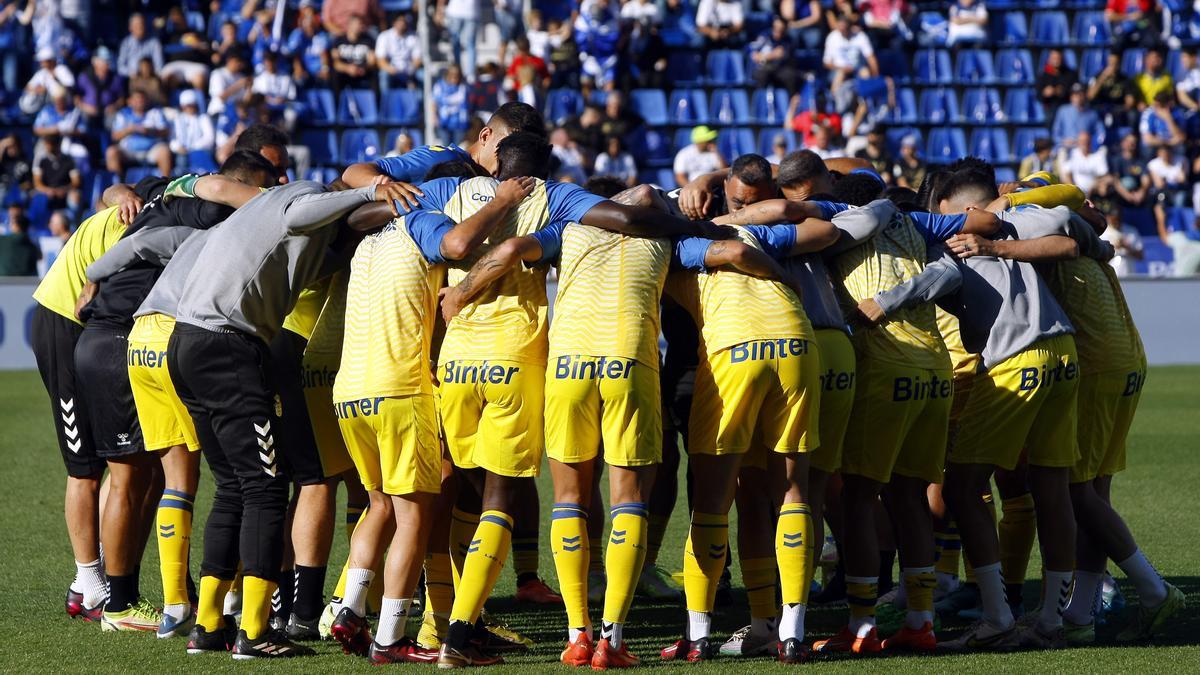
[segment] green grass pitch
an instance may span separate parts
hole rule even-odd
[[[118,671],[133,667],[144,672],[251,671],[339,672],[371,669],[365,661],[342,655],[332,643],[322,643],[317,658],[290,662],[234,663],[228,656],[186,656],[182,640],[156,640],[152,635],[102,634],[97,625],[66,619],[61,600],[73,573],[62,515],[63,471],[53,437],[46,396],[36,373],[0,373],[0,630],[0,672]],[[1129,469],[1117,479],[1114,498],[1148,555],[1166,577],[1188,594],[1189,607],[1152,646],[1118,647],[1109,643],[1093,648],[1047,652],[865,659],[819,659],[802,668],[815,671],[992,672],[1200,672],[1200,526],[1195,505],[1200,474],[1200,367],[1152,368],[1130,440]],[[511,658],[494,672],[566,672],[556,660],[565,631],[565,612],[515,606],[512,600],[513,575],[506,571],[488,608],[538,642],[532,653]],[[633,608],[627,630],[632,649],[656,671],[729,672],[739,669],[782,671],[784,667],[767,659],[746,660],[720,659],[703,666],[658,663],[657,650],[677,637],[685,617],[679,608],[638,602]],[[686,507],[681,498],[664,545],[662,561],[668,568],[679,570],[686,529]],[[830,634],[844,619],[845,608],[813,608],[808,612],[810,638]],[[142,591],[152,602],[161,603],[156,546],[150,544],[143,562]],[[743,624],[744,611],[730,611],[715,618],[718,639]],[[197,523],[204,523],[213,487],[205,474],[196,508]],[[332,563],[339,566],[346,555],[346,543],[340,531],[335,539]],[[548,550],[543,549],[541,571],[553,586],[557,583]],[[548,475],[542,474],[542,508],[547,511],[551,500]],[[197,530],[193,547],[193,574],[198,566],[202,529]],[[1120,617],[1100,630],[1101,641],[1111,641]],[[1036,602],[1037,581],[1027,584],[1027,607]],[[947,624],[941,634],[950,635],[962,625]],[[1029,572],[1034,579],[1039,563],[1035,553]],[[330,572],[328,595],[336,576],[336,566]]]

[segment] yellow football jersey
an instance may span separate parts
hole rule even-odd
[[[118,220],[118,206],[100,211],[83,221],[67,241],[51,267],[34,292],[33,297],[42,306],[79,324],[75,316],[75,307],[86,281],[86,269],[120,239],[127,227]]]
[[[1145,360],[1144,348],[1115,272],[1109,265],[1082,256],[1076,259],[1063,261],[1049,267],[1044,275],[1047,284],[1075,327],[1075,340],[1082,371],[1087,374],[1121,370],[1136,370]]]
[[[955,377],[961,377],[976,373],[981,362],[980,355],[968,351],[963,345],[958,318],[939,307],[935,307],[937,326],[949,354]]]
[[[724,269],[713,269],[701,272],[673,271],[668,278],[665,291],[691,314],[699,329],[704,353],[711,355],[731,346],[752,341],[782,338],[814,338],[814,333],[800,300],[792,290],[780,283]],[[743,228],[736,227],[740,241],[761,250],[762,246],[752,234]]]
[[[352,259],[346,298],[345,328],[340,369],[334,384],[333,397],[335,404],[375,397],[391,397],[433,393],[430,367],[430,344],[437,308],[437,291],[443,283],[444,266],[430,263],[411,233],[408,221],[416,217],[434,216],[431,212],[417,212],[392,221],[383,231],[363,240]]]
[[[913,278],[925,268],[926,242],[906,214],[900,213],[875,237],[839,256],[836,261],[836,268],[842,279],[842,286],[855,304]],[[856,346],[861,355],[913,367],[933,370],[949,368],[949,355],[938,328],[933,303],[921,303],[914,307],[896,311],[876,328],[857,332],[855,336]]]
[[[347,298],[350,272],[342,269],[324,282],[327,288],[324,304],[312,330],[305,350],[306,354],[327,355],[331,358],[322,362],[335,367],[343,345]]]
[[[288,315],[284,318],[283,328],[302,336],[306,339],[311,339],[316,324],[326,302],[330,281],[328,277],[318,281],[302,290],[296,304]]]
[[[563,229],[559,268],[559,280],[554,319],[549,329],[549,354],[551,358],[562,355],[584,355],[618,357],[637,360],[657,371],[659,364],[659,305],[670,262],[671,246],[667,240],[629,237],[588,226],[572,224]]]
[[[518,265],[481,292],[448,324],[439,357],[441,363],[459,360],[507,360],[545,365],[547,353],[547,323],[546,268]],[[544,180],[538,180],[533,192],[508,216],[470,256],[453,264],[448,271],[448,284],[455,285],[461,282],[474,263],[496,245],[511,237],[528,235],[546,226],[549,221],[549,201]],[[495,197],[498,182],[491,178],[481,177],[463,181],[452,198],[444,206],[444,213],[457,224],[470,217]]]

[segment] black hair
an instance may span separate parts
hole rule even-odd
[[[255,174],[262,173],[272,179],[277,176],[277,169],[273,164],[257,152],[243,149],[234,151],[221,165],[220,174],[241,180],[254,177]],[[268,183],[274,183],[271,179]]]
[[[290,142],[288,135],[276,125],[258,123],[247,128],[238,136],[235,146],[236,150],[248,150],[256,153],[261,152],[262,147],[271,146],[286,147]]]
[[[995,183],[995,170],[993,165],[980,158],[972,156],[968,156],[957,160],[948,167],[950,171],[955,172],[970,170],[990,175],[993,183]]]
[[[899,186],[893,186],[884,190],[883,197],[889,199],[898,206],[901,210],[908,211],[925,211],[924,207],[918,200],[918,193],[910,188]]]
[[[425,181],[446,177],[469,178],[489,175],[486,170],[474,162],[466,159],[457,159],[439,163],[431,168],[425,176]]]
[[[501,180],[514,177],[527,176],[543,179],[547,176],[552,149],[545,136],[527,132],[512,133],[501,140],[497,146],[497,177]]]
[[[589,179],[584,186],[587,191],[602,197],[611,198],[623,191],[627,188],[625,182],[616,176],[608,175],[596,175]]]
[[[926,174],[917,192],[917,200],[923,210],[935,213],[938,212],[938,202],[935,198],[939,190],[952,176],[951,172],[944,168],[930,169]]]
[[[751,153],[740,156],[734,161],[730,171],[730,177],[735,177],[748,186],[760,185],[764,183],[769,183],[772,179],[771,164],[761,155]]]
[[[851,173],[841,177],[833,186],[833,195],[836,201],[845,203],[855,206],[863,206],[879,198],[883,190],[883,185],[877,176],[868,174],[861,174]]]
[[[936,199],[939,204],[944,201],[951,200],[960,195],[967,194],[973,203],[994,200],[999,196],[994,179],[994,174],[975,168],[971,168],[953,173],[947,181],[937,190]]]
[[[492,115],[488,122],[489,126],[498,121],[503,123],[510,133],[524,132],[537,135],[544,139],[548,137],[545,120],[542,114],[535,108],[528,104],[520,102],[509,102],[500,106]]]
[[[798,150],[787,154],[781,161],[776,179],[777,184],[781,187],[793,187],[829,174],[823,160],[815,153],[809,150]]]

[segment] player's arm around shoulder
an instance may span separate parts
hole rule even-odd
[[[460,260],[470,255],[536,187],[537,183],[531,176],[506,179],[497,186],[495,197],[481,209],[451,229],[442,239],[439,250],[446,260]]]
[[[539,233],[506,239],[483,255],[472,267],[458,285],[442,289],[439,293],[443,317],[447,323],[460,313],[463,307],[511,269],[523,262],[532,264],[542,262],[557,255],[557,251],[552,255],[548,256]]]

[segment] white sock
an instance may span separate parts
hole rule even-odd
[[[241,593],[237,590],[231,590],[227,592],[223,602],[223,613],[226,615],[236,615],[240,613],[241,609]]]
[[[83,605],[88,608],[93,608],[105,602],[108,596],[107,582],[100,559],[89,563],[76,562],[77,574],[71,588],[77,588],[77,592],[83,593],[84,598]]]
[[[589,625],[582,629],[571,627],[569,630],[569,641],[573,643],[581,633],[586,633],[590,641],[592,634],[592,629],[591,625]]]
[[[191,611],[191,607],[190,603],[182,603],[180,604],[171,604],[163,606],[163,614],[168,616],[177,621],[185,620]]]
[[[711,615],[706,612],[699,612],[688,610],[688,640],[696,640],[709,637],[711,628]]]
[[[1063,615],[1064,620],[1074,625],[1086,625],[1092,622],[1094,618],[1094,605],[1100,594],[1104,573],[1100,573],[1077,570],[1075,574],[1074,586],[1068,606]]]
[[[943,572],[935,572],[937,583],[937,591],[944,594],[954,591],[959,585],[959,579],[956,575]]]
[[[793,638],[803,641],[805,634],[805,626],[806,604],[784,604],[781,618],[778,627],[779,638],[780,642]]]
[[[981,595],[981,601],[983,612],[983,618],[993,625],[1002,629],[1011,627],[1014,621],[1011,610],[1006,601],[1004,582],[1001,573],[1001,564],[997,562],[992,564],[975,568],[976,581]]]
[[[408,598],[396,599],[384,597],[381,606],[378,628],[375,634],[375,642],[384,647],[393,645],[404,635],[408,616],[408,607],[412,600]]]
[[[619,623],[612,623],[604,622],[602,625],[602,639],[607,639],[612,649],[616,650],[620,650],[623,640],[623,624]]]
[[[1139,600],[1144,607],[1156,607],[1166,599],[1167,593],[1165,582],[1138,548],[1128,559],[1116,563],[1134,585],[1139,595]]]
[[[867,636],[872,628],[876,625],[874,615],[862,617],[856,617],[851,614],[848,623],[848,627],[851,632],[855,633],[857,637],[862,638]],[[846,584],[878,585],[878,576],[864,577],[845,576]]]
[[[1062,627],[1062,616],[1069,599],[1073,577],[1073,571],[1054,571],[1046,569],[1045,574],[1042,606],[1038,621],[1040,628],[1051,630]]]
[[[350,608],[357,616],[362,617],[366,616],[366,605],[369,589],[375,573],[371,569],[349,568],[347,572],[347,579],[345,587],[345,594],[342,601],[342,606]]]
[[[771,618],[751,617],[751,633],[760,637],[774,637],[777,635],[778,627],[777,619]]]

